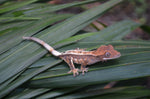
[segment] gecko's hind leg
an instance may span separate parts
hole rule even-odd
[[[71,70],[67,73],[73,73],[73,76],[79,75],[78,71],[80,70],[74,67],[76,66],[74,66],[72,58],[70,59],[64,60],[69,66]]]

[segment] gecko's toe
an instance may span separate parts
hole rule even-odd
[[[70,73],[73,71],[71,70],[69,71],[67,72]]]
[[[78,71],[80,70],[78,69],[74,69],[72,70],[71,70],[67,73],[73,73],[74,78],[76,75],[79,75]]]
[[[88,68],[82,68],[80,70],[82,73],[83,76],[85,72],[88,72]]]

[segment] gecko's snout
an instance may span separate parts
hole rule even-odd
[[[121,57],[121,53],[120,53],[116,55],[115,58],[117,58]]]

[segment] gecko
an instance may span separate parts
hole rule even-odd
[[[73,76],[79,75],[79,72],[82,72],[83,76],[85,72],[88,72],[88,68],[85,66],[90,65],[101,61],[105,61],[118,58],[121,56],[121,53],[114,49],[115,48],[111,45],[103,45],[98,48],[96,50],[88,51],[84,50],[86,49],[79,49],[79,48],[72,50],[68,50],[64,52],[61,52],[57,51],[52,47],[48,44],[38,38],[34,37],[23,37],[23,39],[27,40],[31,40],[36,42],[40,44],[48,50],[53,55],[60,58],[66,62],[69,66],[70,67],[70,71],[67,73],[73,73]],[[81,65],[80,69],[76,68],[75,69],[74,63],[78,64],[82,64]]]

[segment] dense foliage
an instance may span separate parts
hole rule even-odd
[[[110,99],[110,97],[114,97],[114,99],[123,99],[149,97],[150,95],[150,90],[143,85],[146,81],[146,77],[150,76],[150,42],[141,40],[137,41],[131,40],[126,41],[122,39],[123,37],[135,29],[143,25],[142,23],[137,23],[131,20],[123,20],[101,30],[94,32],[90,32],[82,30],[82,29],[90,24],[113,7],[125,0],[109,0],[98,6],[87,10],[81,13],[76,15],[72,14],[59,14],[55,12],[62,9],[98,1],[101,0],[86,0],[79,2],[75,2],[66,4],[54,5],[38,2],[41,0],[29,0],[19,1],[1,0],[0,11],[1,16],[0,17],[0,97],[15,99],[37,98],[41,99],[48,98],[66,98],[70,99],[75,98],[88,98],[86,97],[105,99]],[[29,41],[25,41],[21,38],[24,36],[34,36],[39,38],[43,40],[58,50],[63,51],[71,49],[80,48],[87,48],[87,50],[91,50],[96,48],[101,45],[105,45],[112,44],[116,50],[120,51],[122,55],[119,59],[117,59],[102,63],[102,62],[89,66],[89,72],[84,75],[80,75],[76,77],[73,77],[72,74],[68,74],[69,69],[66,63],[59,59],[49,54],[44,48],[37,44]],[[108,89],[104,88],[109,82],[113,82],[118,83],[113,87]]]

